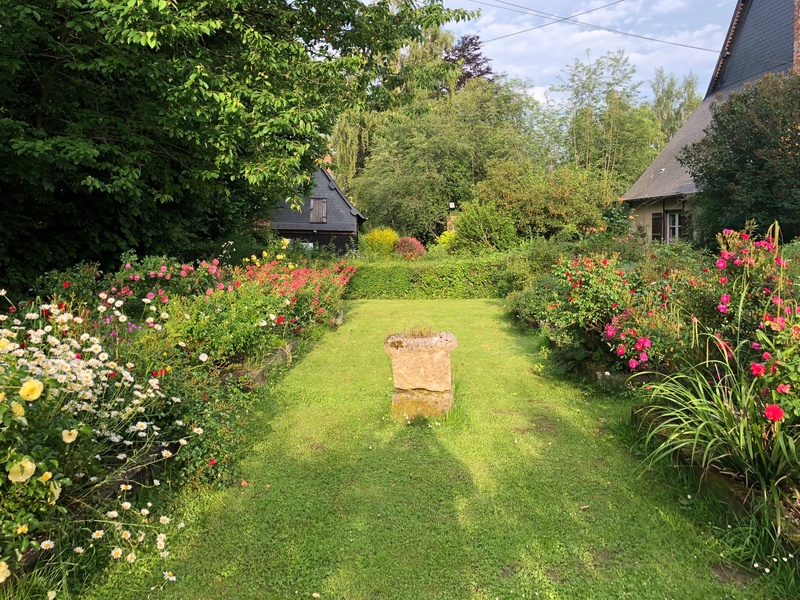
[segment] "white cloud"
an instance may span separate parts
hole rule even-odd
[[[645,81],[651,79],[658,66],[680,78],[692,73],[699,77],[700,92],[704,93],[714,67],[737,0],[726,0],[712,3],[707,0],[627,0],[620,3],[577,17],[579,21],[636,35],[713,50],[709,52],[665,44],[566,22],[555,23],[542,17],[504,10],[509,5],[481,6],[482,16],[476,20],[447,26],[458,36],[477,33],[485,43],[484,55],[491,59],[494,72],[504,72],[512,77],[531,80],[534,90],[544,90],[557,81],[559,74],[577,59],[586,61],[586,49],[591,49],[591,58],[595,59],[609,51],[623,50],[637,70],[637,76]],[[609,0],[564,0],[543,11],[569,16],[607,4]],[[446,6],[474,9],[477,5],[467,0],[446,0]]]

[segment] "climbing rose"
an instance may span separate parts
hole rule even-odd
[[[766,367],[764,364],[753,362],[750,366],[750,370],[752,374],[756,377],[760,377],[766,375]]]
[[[725,259],[720,258],[716,261],[716,265],[718,269],[725,269],[727,265],[727,263]]]
[[[789,393],[791,386],[790,384],[779,384],[777,387],[777,392],[783,394]]]
[[[778,422],[782,420],[784,416],[784,411],[779,406],[775,404],[771,404],[766,407],[764,413],[765,417],[769,420],[774,422]]]

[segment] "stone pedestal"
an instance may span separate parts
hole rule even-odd
[[[452,333],[439,333],[424,337],[412,337],[401,334],[395,334],[388,337],[384,347],[391,357],[394,383],[397,390],[393,397],[392,412],[394,418],[435,417],[444,415],[451,409],[453,401],[452,378],[450,353],[458,344]]]

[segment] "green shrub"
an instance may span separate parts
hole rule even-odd
[[[435,260],[379,262],[359,265],[346,290],[345,297],[351,299],[373,299],[378,298],[397,299],[444,298],[503,298],[516,287],[522,285],[528,273],[519,273],[514,267],[516,255],[495,255],[479,257],[451,257]]]
[[[440,247],[449,248],[456,237],[455,231],[446,230],[437,238],[436,245]]]
[[[462,213],[456,221],[456,237],[451,241],[451,245],[454,249],[475,252],[483,250],[494,250],[505,251],[514,247],[518,242],[515,225],[512,219],[500,212],[494,204],[489,202],[483,203],[472,202],[465,205]]]
[[[375,256],[389,256],[393,251],[400,237],[393,229],[386,227],[374,229],[361,236],[360,241],[363,250],[365,254]]]
[[[601,341],[602,328],[615,316],[631,305],[633,293],[636,287],[636,273],[622,269],[617,255],[589,255],[574,259],[560,258],[549,273],[535,278],[521,291],[511,294],[510,303],[512,309],[521,320],[530,323],[535,323],[544,329],[560,353],[559,358],[568,358],[570,363],[578,362],[589,357],[597,358],[605,349]]]

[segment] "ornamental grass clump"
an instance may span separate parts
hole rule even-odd
[[[745,487],[761,501],[753,505],[763,512],[762,525],[772,527],[780,537],[787,509],[791,511],[791,499],[796,496],[800,487],[800,466],[798,454],[800,447],[800,421],[796,413],[797,402],[788,384],[776,384],[781,370],[787,373],[795,372],[800,364],[795,358],[774,368],[752,360],[752,344],[746,340],[734,347],[723,344],[716,336],[705,334],[704,338],[709,352],[709,359],[695,365],[688,365],[681,371],[649,385],[647,389],[651,405],[645,412],[645,421],[649,424],[645,440],[653,449],[649,457],[650,464],[679,453],[705,470],[713,469],[741,480]],[[765,377],[770,370],[775,378],[770,380]],[[792,346],[792,355],[798,344],[796,339]]]

